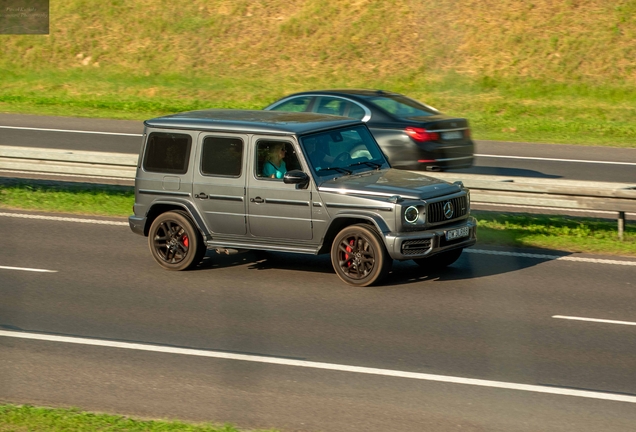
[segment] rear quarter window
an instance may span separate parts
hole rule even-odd
[[[149,135],[146,147],[143,163],[144,170],[151,172],[178,174],[184,174],[187,172],[192,140],[190,135],[173,133],[154,132]]]

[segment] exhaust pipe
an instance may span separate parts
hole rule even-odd
[[[442,171],[442,168],[438,166],[427,166],[426,169],[427,171],[440,172]]]
[[[242,249],[222,248],[216,248],[215,251],[218,254],[233,255],[241,253],[244,253],[250,251],[247,249]]]

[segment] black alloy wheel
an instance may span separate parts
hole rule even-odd
[[[448,251],[442,252],[438,254],[434,255],[429,258],[424,258],[416,259],[412,260],[422,267],[430,270],[441,269],[449,266],[459,259],[462,253],[463,248],[459,248]]]
[[[381,281],[385,277],[389,270],[392,262],[379,235],[371,228],[365,225],[357,224],[345,228],[335,237],[331,250],[331,258],[334,269],[339,278],[348,284],[361,287],[368,286]]]
[[[161,214],[153,221],[149,233],[149,246],[153,257],[163,268],[176,271],[189,269],[195,267],[202,259],[206,249],[200,234],[187,214],[181,211],[172,211]]]

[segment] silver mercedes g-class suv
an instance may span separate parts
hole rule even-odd
[[[200,110],[145,120],[144,140],[136,172],[134,214],[128,220],[133,232],[148,237],[150,251],[157,263],[167,270],[186,270],[198,265],[209,248],[223,254],[244,250],[259,250],[314,254],[329,253],[336,274],[346,283],[357,286],[367,286],[381,281],[389,271],[393,260],[410,260],[429,268],[448,266],[458,259],[463,249],[476,243],[476,221],[470,214],[470,194],[461,182],[450,183],[419,173],[392,169],[365,124],[358,120],[321,114],[239,110]]]

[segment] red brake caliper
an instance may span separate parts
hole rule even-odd
[[[351,253],[353,250],[354,249],[350,246],[353,246],[355,241],[353,239],[349,241],[349,246],[346,247],[346,250],[348,253],[345,254],[345,260],[348,261],[349,259],[349,253]],[[353,264],[352,263],[350,260],[347,264],[348,268],[349,267]]]
[[[186,234],[185,236],[184,234],[183,239],[183,244],[187,249],[189,246],[189,240]]]

